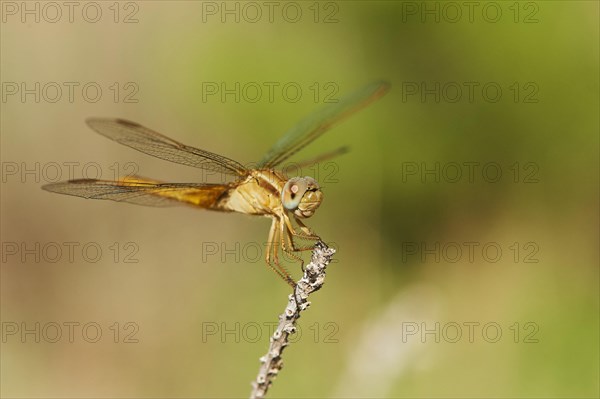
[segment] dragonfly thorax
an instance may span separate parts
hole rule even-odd
[[[312,216],[321,203],[323,195],[316,180],[311,177],[305,176],[307,177],[295,177],[288,180],[284,186],[281,195],[282,203],[285,209],[293,212],[297,217],[307,218]]]

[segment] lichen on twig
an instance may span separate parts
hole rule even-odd
[[[325,279],[327,266],[336,250],[328,247],[325,243],[318,241],[313,249],[311,261],[305,268],[304,275],[297,283],[293,294],[289,295],[287,305],[283,314],[279,315],[279,323],[270,341],[268,352],[260,359],[261,365],[256,379],[252,384],[253,389],[250,397],[254,399],[264,398],[273,381],[283,367],[282,352],[289,343],[289,338],[291,334],[295,333],[297,321],[300,317],[302,311],[306,310],[310,304],[308,300],[309,295],[322,287]]]

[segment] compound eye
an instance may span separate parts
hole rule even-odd
[[[287,181],[283,189],[282,194],[282,202],[284,207],[288,210],[292,211],[297,209],[304,194],[308,190],[308,185],[305,179],[296,177],[291,179]]]

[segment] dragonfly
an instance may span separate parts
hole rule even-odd
[[[78,179],[44,185],[43,189],[51,192],[93,199],[102,199],[148,206],[159,206],[186,205],[214,211],[231,212],[268,217],[272,219],[265,251],[267,265],[292,287],[296,284],[287,269],[279,260],[280,251],[299,263],[304,271],[303,261],[298,252],[313,249],[296,245],[295,239],[319,241],[319,237],[302,220],[312,217],[323,201],[323,193],[317,181],[309,176],[287,178],[283,172],[276,170],[278,166],[340,122],[389,92],[390,84],[381,80],[370,84],[309,115],[285,133],[265,155],[256,167],[248,168],[238,162],[224,156],[183,144],[137,123],[122,119],[108,118],[90,118],[86,120],[87,125],[96,132],[118,143],[163,160],[223,174],[233,178],[230,182],[218,184],[210,183],[174,183],[162,182],[137,176],[122,177],[117,180]],[[310,165],[343,152],[337,150],[300,164]]]

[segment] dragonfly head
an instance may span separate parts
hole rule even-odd
[[[316,180],[308,176],[306,177],[295,177],[288,180],[284,186],[281,197],[284,208],[290,211],[293,211],[296,216],[303,218],[307,218],[312,216],[321,203],[323,195]]]

